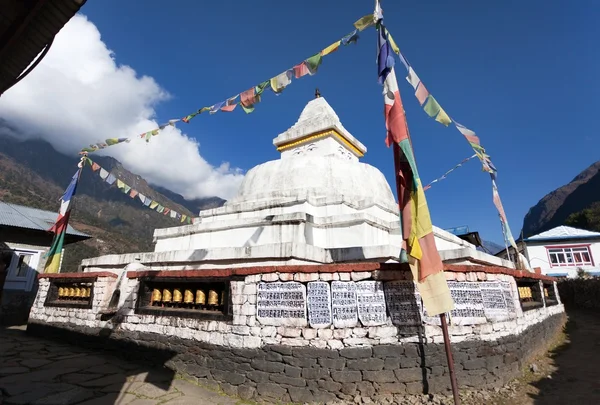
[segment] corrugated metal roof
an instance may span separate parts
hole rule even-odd
[[[571,227],[567,226],[559,226],[554,228],[536,235],[530,237],[525,240],[527,241],[544,240],[567,239],[579,239],[600,238],[600,233]]]
[[[0,201],[0,226],[7,226],[23,228],[44,231],[48,231],[56,221],[58,214],[54,212],[4,202]],[[68,225],[67,234],[75,236],[90,237],[90,236],[73,228],[71,225]]]

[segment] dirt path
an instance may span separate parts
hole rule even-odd
[[[548,355],[539,359],[533,363],[533,371],[528,371],[525,376],[513,383],[508,391],[503,390],[494,397],[492,403],[506,405],[561,405],[565,404],[586,405],[600,405],[600,312],[586,311],[568,311],[569,321],[565,329],[565,333]]]

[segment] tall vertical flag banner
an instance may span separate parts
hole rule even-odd
[[[52,244],[48,252],[45,256],[47,259],[44,270],[44,273],[58,273],[60,267],[62,251],[64,242],[65,235],[67,230],[69,218],[71,210],[71,202],[76,192],[79,179],[82,168],[80,167],[72,178],[71,182],[65,191],[61,199],[61,204],[59,214],[56,222],[49,231],[55,234],[54,236]]]
[[[409,263],[413,276],[416,281],[428,316],[438,315],[453,310],[454,304],[443,271],[443,265],[435,243],[432,224],[422,184],[417,169],[405,115],[394,69],[395,61],[393,51],[387,36],[387,32],[381,19],[377,21],[378,41],[377,45],[378,53],[377,61],[379,83],[383,85],[383,91],[385,107],[384,113],[387,131],[386,145],[393,145],[396,181],[403,241],[400,253],[400,261]]]

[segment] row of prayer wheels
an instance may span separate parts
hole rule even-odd
[[[90,298],[91,294],[91,287],[58,287],[58,297],[64,299]]]
[[[532,297],[532,291],[531,287],[527,287],[529,286],[525,287],[518,287],[519,297],[522,299],[531,299]]]
[[[167,288],[162,289],[154,288],[152,294],[152,302],[154,305],[162,303],[167,304],[175,303],[177,304],[182,303],[186,304],[216,306],[223,305],[225,296],[224,292],[219,293],[217,290],[212,289],[208,290],[208,300],[205,290],[197,289],[195,292],[191,289],[184,289],[182,295],[182,289],[176,288],[171,289]]]

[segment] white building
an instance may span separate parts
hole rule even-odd
[[[520,252],[526,256],[532,268],[540,268],[543,274],[556,277],[575,277],[579,268],[594,276],[600,276],[600,233],[575,228],[567,226],[559,226],[517,242]],[[505,259],[507,255],[506,250],[502,250],[496,256]],[[514,250],[510,248],[510,254],[514,255]]]

